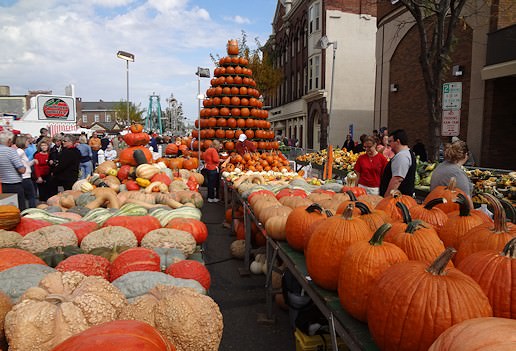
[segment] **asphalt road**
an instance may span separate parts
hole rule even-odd
[[[210,203],[206,202],[202,210],[203,214],[202,220],[207,224],[209,232],[208,238],[205,244],[205,262],[211,274],[212,283],[209,294],[218,304],[224,319],[224,329],[223,336],[219,350],[224,351],[236,350],[255,351],[286,351],[295,350],[295,344],[293,332],[290,325],[288,312],[281,309],[273,303],[274,322],[263,323],[262,317],[266,315],[265,275],[257,275],[241,276],[238,269],[243,267],[243,261],[232,259],[229,249],[231,242],[235,240],[228,229],[223,226],[224,216],[224,205],[222,201],[218,203]]]

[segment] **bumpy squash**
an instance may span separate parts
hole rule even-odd
[[[67,272],[74,271],[79,272],[87,276],[99,276],[109,281],[110,261],[103,257],[97,255],[89,254],[78,254],[73,256],[69,257],[62,261],[56,266],[56,270],[62,272]]]
[[[156,252],[148,248],[138,247],[129,249],[121,253],[111,264],[110,277],[110,282],[129,272],[136,271],[154,271],[159,272],[161,271],[160,262],[160,257]]]
[[[195,238],[197,244],[202,244],[206,240],[208,235],[208,231],[207,227],[205,223],[199,220],[191,218],[174,218],[167,223],[166,227],[169,228],[181,230],[188,232]]]
[[[188,279],[192,279],[197,281],[208,291],[211,284],[211,277],[209,272],[205,265],[197,261],[189,260],[183,260],[172,264],[166,269],[165,273],[170,275],[176,278]]]
[[[51,225],[53,226],[44,227],[27,234],[18,244],[19,248],[33,253],[42,252],[51,247],[66,246],[77,246],[78,240],[73,230],[69,228],[59,225]]]
[[[12,303],[10,297],[3,293],[0,293],[0,344],[3,345],[5,341],[4,332],[4,323],[5,315],[10,311],[12,307]]]
[[[125,274],[112,282],[113,285],[120,289],[129,301],[132,301],[136,298],[145,294],[158,285],[166,285],[190,288],[201,294],[206,294],[206,291],[198,281],[190,279],[175,278],[171,275],[160,272],[146,271],[134,271]]]
[[[87,235],[81,242],[81,247],[84,251],[89,252],[96,248],[107,247],[111,248],[123,246],[136,247],[138,242],[133,232],[125,227],[115,226],[111,226],[109,227],[101,228]]]
[[[29,252],[16,248],[2,248],[0,251],[0,272],[18,265],[29,264],[37,264],[46,265],[44,261],[40,258]]]
[[[15,231],[21,235],[24,236],[27,234],[43,227],[49,226],[52,224],[46,221],[24,217],[22,217],[19,224],[18,224],[14,230]]]
[[[158,285],[147,294],[140,297],[134,303],[127,306],[120,316],[121,319],[140,320],[148,323],[155,327],[163,334],[180,350],[213,351],[219,349],[223,327],[222,315],[217,304],[210,297],[198,293],[191,289],[168,286]]]
[[[175,229],[165,228],[160,228],[162,229],[157,229],[150,232],[142,239],[141,246],[143,247],[152,248],[159,247],[176,248],[180,250],[187,256],[195,252],[196,242],[194,238],[190,233],[183,231]]]
[[[0,230],[0,248],[17,247],[18,242],[22,239],[22,236],[18,233],[14,231]]]
[[[103,227],[118,226],[124,227],[130,229],[134,234],[139,243],[150,231],[161,228],[161,224],[157,218],[147,215],[149,216],[115,216],[110,218],[104,222]]]
[[[55,272],[55,269],[41,264],[22,264],[0,272],[0,289],[11,298],[13,302],[17,302],[21,295],[28,289],[37,286],[42,279],[49,273]]]
[[[72,336],[93,326],[117,319],[122,308],[126,306],[126,299],[120,291],[102,278],[94,276],[87,277],[77,272],[56,272],[47,275],[40,283],[38,287],[28,289],[22,297],[20,302],[7,314],[5,321],[5,330],[10,347],[15,350],[47,351]]]

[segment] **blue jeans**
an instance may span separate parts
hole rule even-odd
[[[86,162],[80,163],[80,165],[81,175],[79,179],[84,179],[88,177],[88,176],[92,174],[93,168],[92,161],[88,161]]]
[[[208,198],[211,199],[218,198],[219,180],[219,172],[216,170],[208,170],[207,172],[208,184],[207,186],[208,190]]]
[[[29,208],[35,208],[36,206],[36,194],[34,186],[32,179],[28,178],[24,178],[23,180],[22,178],[22,185],[24,192],[24,201],[27,200],[28,202]]]

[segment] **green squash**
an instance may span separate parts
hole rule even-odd
[[[48,266],[55,268],[59,263],[67,258],[75,255],[84,253],[83,250],[76,246],[62,246],[58,247],[51,247],[42,252],[36,253],[36,256],[40,257]]]
[[[165,271],[167,267],[174,263],[181,261],[186,259],[186,255],[182,251],[177,248],[155,247],[151,249],[160,255],[160,266],[162,271]]]

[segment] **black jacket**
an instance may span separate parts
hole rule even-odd
[[[58,156],[57,165],[53,169],[53,175],[57,181],[76,181],[78,178],[79,169],[81,157],[80,151],[76,147],[68,148],[63,147],[62,151]]]

